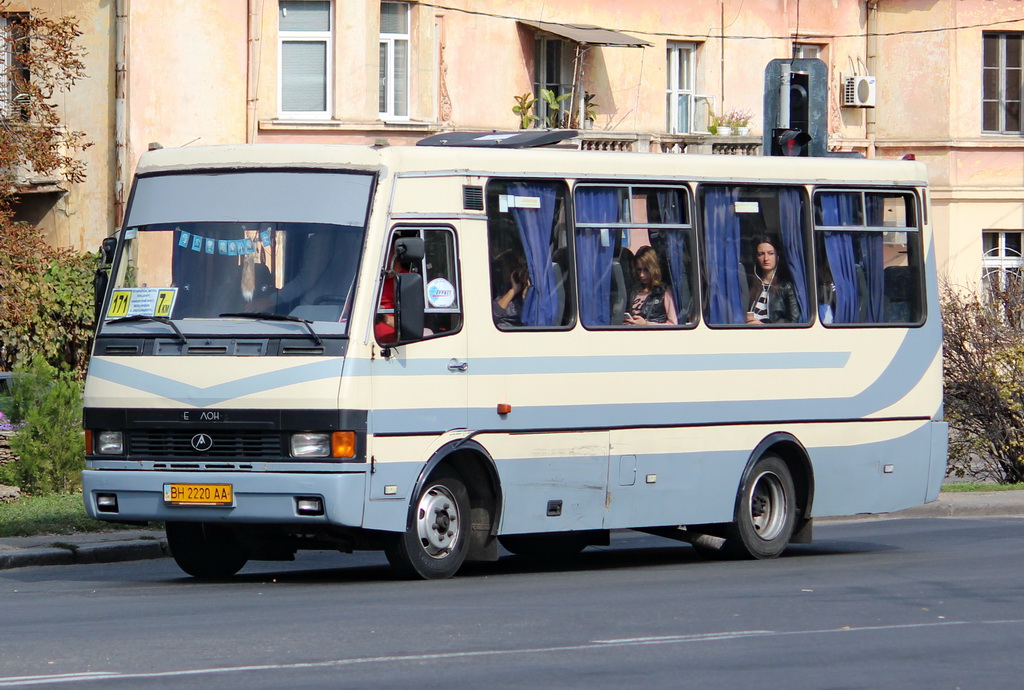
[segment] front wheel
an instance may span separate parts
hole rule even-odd
[[[795,523],[795,487],[790,470],[782,459],[774,455],[765,455],[756,462],[740,488],[734,522],[726,529],[726,548],[735,556],[760,559],[775,558],[783,552],[792,537]]]
[[[233,532],[229,529],[220,525],[201,523],[167,522],[166,527],[167,542],[173,558],[179,567],[188,574],[198,578],[226,578],[235,574],[248,562],[248,554],[238,542]]]
[[[404,533],[393,535],[385,545],[385,553],[390,564],[399,576],[412,579],[444,579],[452,577],[464,563],[468,550],[470,508],[467,490],[461,480],[452,474],[444,474],[430,478],[412,508],[413,512],[408,528]]]

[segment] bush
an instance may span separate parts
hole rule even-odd
[[[983,295],[943,286],[941,297],[944,331],[944,393],[945,415],[950,424],[949,473],[957,476],[1006,483],[1024,482],[1024,280],[1017,276],[1002,273],[1003,282],[994,279]]]
[[[0,468],[0,483],[13,484],[28,493],[71,492],[79,489],[85,454],[84,437],[81,425],[82,401],[82,385],[70,371],[59,372],[40,357],[35,357],[28,367],[18,366],[19,375],[14,380],[11,399],[11,417],[14,422],[22,424],[11,440],[11,449],[18,459]]]
[[[0,368],[8,370],[20,359],[28,355],[42,355],[53,366],[69,365],[80,378],[84,373],[91,344],[94,315],[93,280],[99,256],[50,247],[44,242],[37,229],[27,224],[14,222],[0,210],[0,339]]]

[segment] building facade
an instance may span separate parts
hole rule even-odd
[[[561,2],[546,0],[449,0],[434,2],[363,0],[192,0],[32,1],[9,0],[7,10],[61,12],[78,17],[88,55],[87,78],[61,99],[67,126],[85,131],[95,145],[85,153],[88,181],[67,190],[49,181],[26,181],[24,217],[41,225],[52,243],[92,249],[120,223],[135,162],[147,148],[239,143],[288,142],[411,144],[424,136],[449,130],[507,130],[527,126],[568,126],[579,129],[581,148],[648,151],[654,154],[761,154],[763,133],[777,124],[765,115],[765,68],[771,61],[813,57],[824,61],[827,88],[811,85],[828,133],[827,148],[885,159],[913,155],[929,167],[940,269],[956,284],[977,285],[991,270],[1019,267],[1024,231],[1024,126],[1020,117],[1024,7],[1018,0],[668,0]],[[728,112],[750,112],[749,135],[724,136],[713,125]]]

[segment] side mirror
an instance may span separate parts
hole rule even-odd
[[[395,289],[396,304],[395,309],[396,328],[399,344],[422,340],[424,328],[424,311],[423,280],[421,275],[416,273],[400,273],[395,275],[396,282]],[[423,240],[419,240],[421,249]]]
[[[103,266],[108,266],[112,264],[114,259],[117,243],[117,239],[114,237],[108,237],[103,240],[100,249],[101,259]]]
[[[407,266],[412,263],[417,262],[422,260],[425,254],[425,249],[424,240],[420,237],[405,237],[396,239],[395,246],[395,257],[402,264]]]
[[[106,291],[109,280],[108,272],[103,268],[98,268],[94,274],[94,313],[95,323],[99,324],[101,317],[101,312]]]

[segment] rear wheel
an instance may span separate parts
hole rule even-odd
[[[468,552],[468,540],[470,525],[470,510],[468,493],[462,481],[451,472],[432,477],[427,483],[413,506],[413,515],[408,529],[402,534],[393,535],[385,545],[385,554],[398,576],[413,579],[444,579],[452,577],[462,565]]]
[[[165,527],[169,548],[176,563],[186,573],[198,578],[226,578],[235,574],[248,562],[248,554],[240,544],[231,530],[223,526],[206,523],[192,523],[168,522]]]
[[[760,559],[773,558],[779,556],[787,546],[793,534],[795,522],[795,489],[791,473],[785,462],[777,456],[769,454],[759,459],[746,477],[740,489],[734,522],[726,529],[726,548],[732,555]]]

